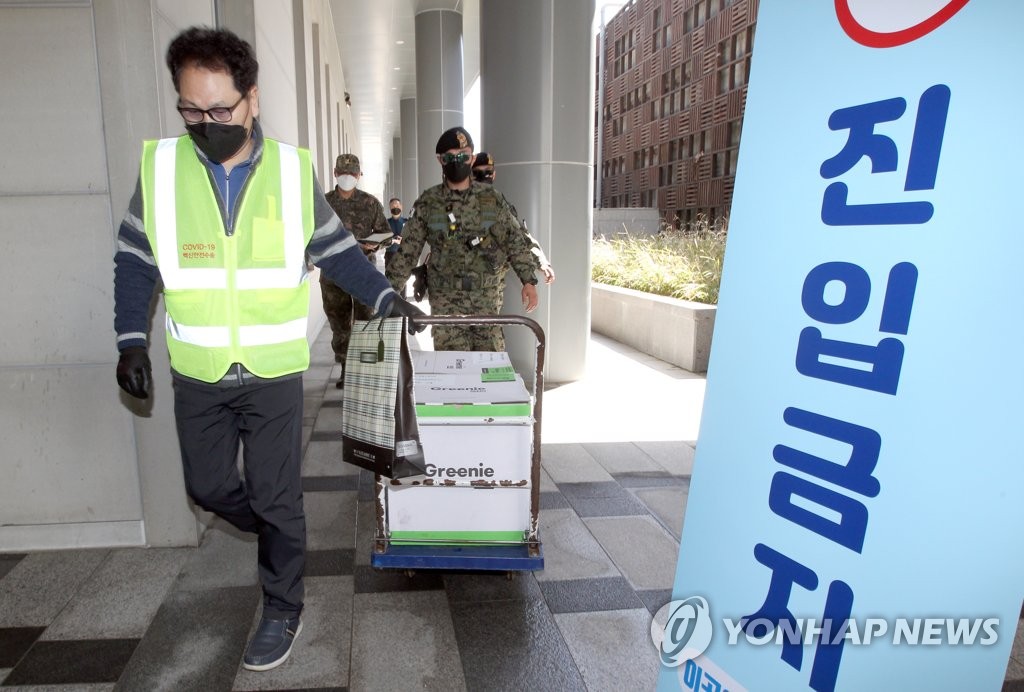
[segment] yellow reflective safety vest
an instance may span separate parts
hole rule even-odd
[[[227,235],[209,173],[195,152],[189,136],[144,142],[141,166],[144,224],[164,285],[168,350],[173,369],[185,376],[210,383],[219,381],[236,362],[261,378],[270,378],[303,371],[310,365],[306,335],[309,293],[305,250],[314,230],[312,165],[309,152],[265,138],[262,160],[250,173],[239,204],[233,235]]]

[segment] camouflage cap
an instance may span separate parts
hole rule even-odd
[[[447,130],[442,134],[437,142],[436,149],[436,154],[442,154],[452,149],[468,148],[472,150],[474,147],[472,138],[468,131],[461,126],[457,126]]]
[[[494,159],[488,152],[478,152],[473,164],[473,168],[488,166],[494,166]]]
[[[360,173],[360,160],[355,154],[349,153],[338,155],[336,162],[335,171],[339,174],[356,174]]]

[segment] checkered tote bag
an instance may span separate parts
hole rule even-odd
[[[413,367],[409,349],[406,317],[354,321],[348,348],[345,372],[342,430],[343,460],[390,478],[401,478],[424,473],[424,459],[418,431],[413,390]]]

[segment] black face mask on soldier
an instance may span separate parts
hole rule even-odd
[[[456,184],[465,181],[471,174],[471,165],[472,155],[464,153],[456,154],[445,153],[441,157],[443,176],[449,181]]]
[[[202,122],[194,124],[187,124],[186,128],[196,146],[213,162],[220,163],[229,159],[243,148],[249,136],[249,130],[240,125],[231,125],[214,122]]]
[[[452,162],[442,166],[443,173],[446,179],[454,183],[459,183],[465,180],[469,177],[471,170],[469,163],[460,163]]]
[[[473,170],[473,176],[476,181],[491,184],[493,184],[494,176],[493,172],[489,172],[482,169],[477,170]]]

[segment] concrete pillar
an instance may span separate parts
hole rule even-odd
[[[439,3],[423,0],[419,5],[415,20],[417,100],[416,98],[418,169],[418,181],[421,188],[426,188],[441,182],[441,169],[435,157],[434,148],[438,138],[445,129],[463,124],[462,14],[455,9],[432,7]]]
[[[255,9],[252,0],[216,0],[214,5],[215,9],[215,19],[218,27],[230,30],[255,48],[257,43],[257,33],[255,27]]]
[[[392,155],[390,162],[392,182],[391,188],[391,192],[388,197],[397,197],[402,200],[402,154],[401,149],[402,143],[399,137],[393,137]],[[387,199],[382,201],[387,203]]]
[[[402,183],[400,194],[396,195],[403,201],[403,210],[410,210],[420,191],[418,180],[417,118],[415,98],[401,99],[400,107],[401,129],[401,177]]]
[[[590,249],[592,220],[594,64],[592,28],[594,0],[481,0],[480,22],[481,64],[481,119],[487,135],[486,149],[497,160],[495,185],[512,202],[546,252],[558,275],[552,287],[539,286],[541,306],[531,316],[543,326],[547,338],[546,377],[551,382],[573,381],[583,376],[590,329]],[[507,348],[518,366],[533,362],[533,335],[519,328],[506,330]],[[519,280],[511,275],[506,291],[505,312],[522,313]]]

